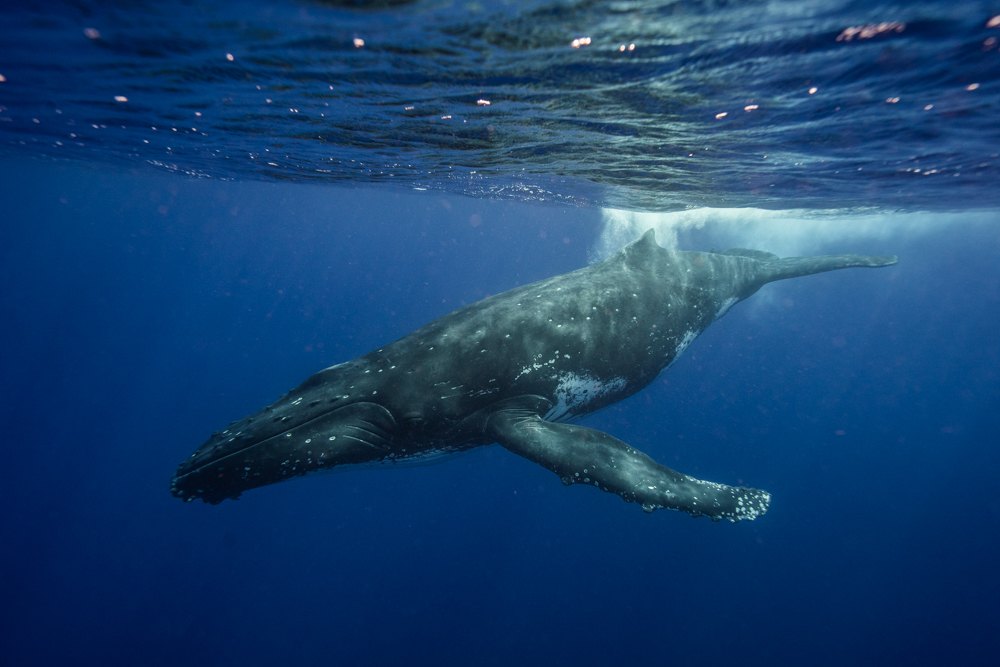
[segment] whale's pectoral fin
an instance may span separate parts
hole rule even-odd
[[[541,465],[556,473],[567,484],[580,483],[596,486],[603,490],[616,493],[626,501],[638,503],[647,511],[662,508],[681,510],[696,516],[707,516],[715,520],[752,520],[764,514],[769,506],[770,494],[758,489],[735,487],[697,479],[660,465],[644,453],[605,433],[577,425],[550,422],[542,419],[536,411],[529,408],[510,407],[496,410],[487,421],[487,433],[507,449]]]

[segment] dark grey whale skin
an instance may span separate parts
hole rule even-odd
[[[784,258],[758,251],[735,250],[719,253],[667,250],[657,244],[652,230],[604,262],[501,293],[450,313],[388,345],[359,358],[320,371],[268,407],[211,436],[175,473],[171,493],[187,502],[197,498],[215,504],[254,488],[338,465],[401,459],[437,451],[456,451],[494,442],[557,473],[563,482],[593,485],[647,509],[670,508],[718,520],[756,519],[767,511],[771,496],[766,491],[699,480],[670,469],[606,433],[564,422],[599,409],[643,389],[699,334],[738,301],[747,298],[768,282],[849,267],[880,267],[895,263],[897,258],[850,255]]]

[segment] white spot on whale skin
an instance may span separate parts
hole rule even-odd
[[[522,377],[550,365],[554,364],[557,361],[554,358],[544,362],[540,363],[536,360],[540,358],[540,354],[535,356],[536,361],[529,365],[522,368],[516,376],[515,375],[514,381],[516,381]],[[559,354],[557,350],[555,354]]]
[[[616,377],[604,380],[588,375],[583,375],[575,373],[561,373],[558,378],[558,384],[555,390],[556,404],[544,415],[546,420],[557,421],[573,417],[578,411],[597,399],[607,394],[620,391],[625,388],[627,382],[624,377]]]

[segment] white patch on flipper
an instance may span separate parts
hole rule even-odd
[[[624,377],[616,377],[604,380],[588,375],[584,375],[569,372],[558,375],[558,383],[555,392],[556,404],[545,414],[544,419],[551,421],[558,421],[571,418],[583,408],[598,398],[610,393],[621,391],[625,388],[627,382]]]
[[[698,332],[691,330],[686,332],[675,348],[674,359],[675,360],[682,354],[698,335]]]
[[[321,372],[329,371],[343,366],[345,366],[350,362],[342,362],[327,367],[321,370],[320,372]]]
[[[720,318],[727,313],[730,308],[738,302],[738,299],[734,297],[727,299],[723,302],[718,310],[716,315],[716,319]]]

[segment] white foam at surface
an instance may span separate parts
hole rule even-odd
[[[591,252],[591,259],[596,261],[607,257],[641,236],[647,229],[654,228],[659,246],[670,249],[678,248],[679,235],[686,232],[701,231],[711,234],[713,240],[722,244],[718,249],[741,247],[768,251],[783,256],[805,255],[840,251],[835,245],[864,240],[885,240],[900,235],[911,238],[915,235],[940,232],[952,225],[995,224],[999,213],[989,210],[948,213],[917,212],[905,213],[876,213],[861,211],[772,210],[748,208],[698,208],[684,211],[656,213],[603,209],[603,229]]]

